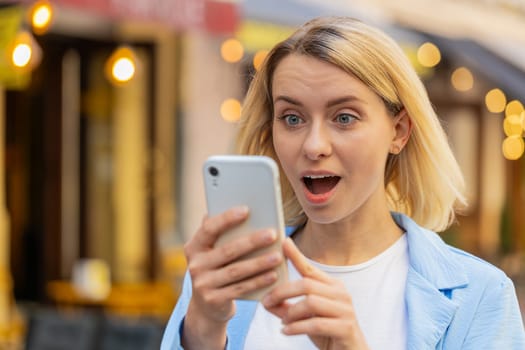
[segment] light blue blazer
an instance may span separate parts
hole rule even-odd
[[[393,213],[394,220],[406,231],[408,244],[409,266],[405,296],[408,310],[408,320],[407,349],[413,350],[436,349],[470,349],[525,350],[525,331],[513,283],[503,272],[494,266],[472,255],[448,245],[435,233],[421,227],[405,215]],[[165,330],[161,350],[182,349],[180,338],[184,317],[192,294],[190,276],[187,273],[180,297]],[[237,311],[235,316],[229,321],[227,349],[236,350],[243,349],[246,336],[257,305],[254,301],[236,301]]]

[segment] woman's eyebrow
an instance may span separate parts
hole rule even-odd
[[[332,107],[341,104],[349,102],[356,102],[364,104],[368,104],[363,100],[353,95],[348,95],[342,97],[331,100],[326,103],[326,107]]]
[[[298,106],[302,106],[302,103],[288,96],[282,95],[280,95],[276,97],[275,98],[273,102],[274,102],[274,104],[278,102],[278,101],[282,101]]]
[[[348,96],[339,97],[335,99],[327,101],[326,106],[327,107],[332,107],[343,103],[352,102],[357,102],[365,104],[367,102],[355,96],[351,95],[346,95]],[[274,104],[278,102],[278,101],[282,101],[298,106],[302,106],[303,104],[299,101],[288,96],[284,95],[277,95],[274,100]]]

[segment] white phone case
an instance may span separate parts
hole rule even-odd
[[[259,255],[270,250],[281,249],[282,242],[285,236],[278,167],[273,159],[265,156],[248,156],[227,155],[223,156],[213,156],[207,159],[203,167],[203,172],[208,212],[210,216],[219,214],[234,206],[247,205],[250,210],[248,219],[240,225],[224,233],[215,244],[220,245],[230,241],[241,235],[248,234],[260,229],[273,228],[277,231],[278,240],[270,246],[248,255],[242,257],[242,259]],[[287,270],[286,265],[284,261],[277,269],[278,279],[272,286],[244,295],[241,299],[259,300],[270,289],[279,282],[287,279]]]

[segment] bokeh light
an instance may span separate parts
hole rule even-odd
[[[30,15],[31,17],[31,23],[33,30],[36,34],[41,34],[46,33],[49,28],[51,24],[53,16],[53,9],[49,1],[45,0],[41,0],[34,3],[31,9]]]
[[[486,94],[485,99],[486,106],[489,111],[493,113],[499,113],[504,111],[506,106],[506,97],[504,93],[499,89],[496,88],[491,90]]]
[[[233,98],[229,98],[224,101],[221,105],[220,110],[221,115],[224,120],[230,122],[236,122],[240,119],[241,111],[241,104],[238,100]]]
[[[233,39],[228,39],[223,42],[221,46],[221,56],[226,62],[233,63],[237,62],[241,60],[244,54],[244,50],[243,46],[239,40],[231,38]]]
[[[454,88],[459,91],[467,91],[473,88],[474,80],[472,73],[465,67],[461,67],[453,71],[451,78],[451,82]]]
[[[514,100],[509,102],[506,106],[505,111],[505,115],[508,117],[512,115],[517,115],[519,116],[524,111],[524,107],[522,103],[518,100]]]
[[[420,64],[425,67],[433,67],[437,65],[441,60],[441,55],[440,51],[438,47],[432,43],[426,42],[419,47],[417,53],[417,57]]]
[[[21,43],[16,45],[13,51],[12,56],[12,61],[15,67],[23,68],[26,67],[29,63],[31,59],[32,53],[32,51],[31,46],[25,43]]]
[[[253,61],[253,65],[256,70],[260,70],[259,69],[262,64],[268,53],[268,51],[266,50],[259,50],[254,56]]]
[[[518,136],[508,136],[503,142],[502,146],[502,150],[504,157],[510,160],[514,160],[518,159],[523,155],[525,148],[525,143],[522,137]]]
[[[112,53],[106,62],[105,69],[106,76],[110,82],[118,86],[124,85],[132,80],[136,76],[138,60],[132,48],[125,46],[120,46]]]
[[[521,123],[520,116],[518,115],[512,115],[510,116],[505,118],[503,122],[503,126],[504,132],[506,136],[521,136],[523,133],[523,129]]]
[[[30,70],[35,68],[40,63],[42,54],[41,49],[34,39],[33,35],[29,31],[22,30],[16,34],[15,38],[8,46],[7,50],[10,63],[14,68],[22,70]]]
[[[135,73],[135,66],[132,60],[126,57],[123,57],[116,60],[113,66],[112,74],[115,79],[120,82],[124,82],[128,81],[132,79]]]

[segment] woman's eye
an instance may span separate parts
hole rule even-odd
[[[350,114],[344,113],[342,114],[340,114],[336,117],[336,121],[341,124],[348,124],[352,122],[356,119],[356,117]]]
[[[290,126],[294,126],[300,124],[302,120],[299,116],[291,114],[283,116],[284,121],[285,119],[286,124]]]

